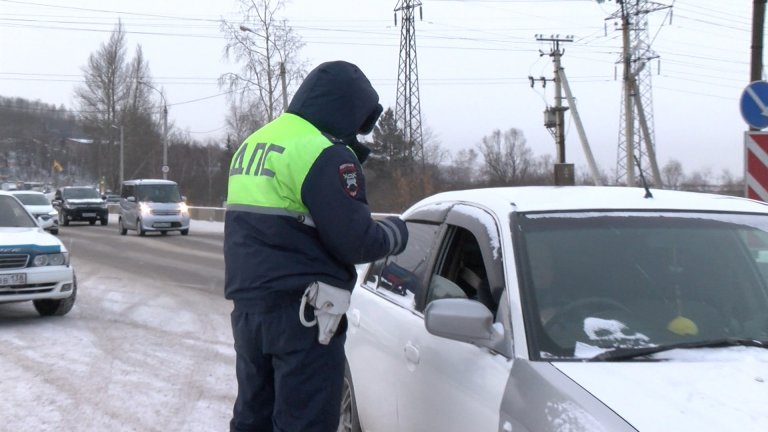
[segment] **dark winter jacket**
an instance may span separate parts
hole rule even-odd
[[[406,225],[397,217],[374,222],[367,204],[364,178],[360,162],[369,151],[356,140],[357,133],[369,130],[381,111],[377,94],[361,71],[354,65],[344,62],[329,62],[319,66],[310,73],[297,91],[285,113],[247,138],[233,158],[230,173],[224,244],[225,264],[225,296],[234,301],[236,308],[256,308],[300,295],[309,283],[317,280],[352,290],[356,276],[355,264],[372,261],[403,250],[407,241]]]

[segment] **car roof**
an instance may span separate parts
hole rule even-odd
[[[30,194],[45,195],[45,193],[39,191],[29,190],[12,190],[7,192],[13,195]]]
[[[131,185],[131,184],[135,185],[146,184],[171,184],[175,185],[176,183],[175,181],[163,179],[133,179],[131,180],[127,180],[122,183],[124,184]]]
[[[664,210],[681,211],[685,210],[704,211],[722,211],[756,213],[768,213],[768,206],[765,202],[724,195],[655,189],[650,190],[652,197],[645,199],[646,191],[642,188],[613,186],[523,186],[515,187],[476,189],[446,192],[437,194],[418,202],[405,212],[404,216],[426,205],[449,204],[459,202],[473,203],[493,210],[498,214],[505,214],[512,211],[523,212],[578,211],[591,210]]]

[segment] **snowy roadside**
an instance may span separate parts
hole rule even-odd
[[[0,304],[0,420],[0,431],[76,431],[81,432],[124,431],[193,431],[206,432],[227,430],[236,391],[233,345],[229,321],[230,303],[218,293],[171,285],[159,286],[158,282],[128,269],[104,268],[73,255],[73,265],[78,269],[78,301],[71,313],[63,317],[39,318],[30,303]],[[207,231],[223,232],[223,223],[193,221],[191,233]]]

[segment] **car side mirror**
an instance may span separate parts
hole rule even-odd
[[[437,336],[453,340],[470,343],[488,348],[495,349],[504,337],[503,327],[494,323],[493,314],[486,306],[475,300],[455,298],[433,300],[425,308],[425,325],[428,332]]]

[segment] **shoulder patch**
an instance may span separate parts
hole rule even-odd
[[[356,165],[352,163],[345,163],[339,166],[339,174],[342,186],[348,195],[354,199],[357,195],[359,190],[358,181],[358,170]]]

